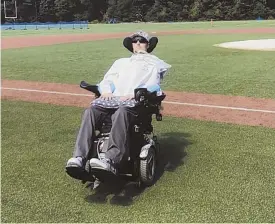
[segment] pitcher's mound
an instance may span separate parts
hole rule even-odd
[[[270,51],[275,51],[275,39],[263,39],[259,40],[249,40],[243,41],[229,42],[213,45],[219,47],[236,49],[251,50]]]

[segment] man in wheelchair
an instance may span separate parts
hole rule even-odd
[[[151,123],[152,113],[160,117],[159,111],[160,103],[165,97],[160,88],[160,84],[163,77],[171,66],[150,53],[154,50],[158,42],[158,37],[151,37],[143,31],[139,31],[124,39],[123,44],[127,49],[133,53],[130,58],[122,58],[115,61],[102,80],[96,87],[83,82],[80,86],[95,93],[97,97],[84,112],[81,125],[75,145],[74,153],[72,158],[68,160],[66,167],[66,172],[72,177],[84,181],[90,181],[91,175],[99,179],[104,178],[109,175],[118,175],[125,163],[135,157],[133,148],[139,148],[138,153],[139,154],[144,143],[144,134],[152,132]],[[150,141],[147,137],[146,142]]]

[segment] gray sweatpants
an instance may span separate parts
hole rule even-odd
[[[106,116],[111,116],[112,122],[112,127],[110,133],[107,151],[105,155],[107,159],[111,159],[115,163],[120,163],[124,158],[128,158],[129,154],[129,139],[130,131],[134,124],[137,119],[138,113],[135,108],[125,107],[121,107],[116,110],[112,109],[108,109],[95,106],[91,106],[85,110],[82,117],[82,121],[75,145],[73,156],[76,157],[80,156],[86,159],[92,146],[95,136],[95,131],[98,130],[103,121]]]

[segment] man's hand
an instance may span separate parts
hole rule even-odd
[[[106,100],[112,100],[113,96],[113,94],[111,93],[102,93],[100,97],[101,99]]]
[[[132,95],[126,95],[128,96],[123,96],[119,98],[121,101],[125,101],[133,99],[135,97]]]

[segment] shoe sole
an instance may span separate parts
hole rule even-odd
[[[94,181],[94,177],[90,174],[84,169],[79,167],[66,167],[66,173],[71,177],[75,179],[86,181]]]
[[[93,175],[97,178],[102,182],[113,182],[113,181],[118,179],[119,177],[110,171],[105,170],[101,168],[96,167],[92,167],[94,168],[91,168]]]

